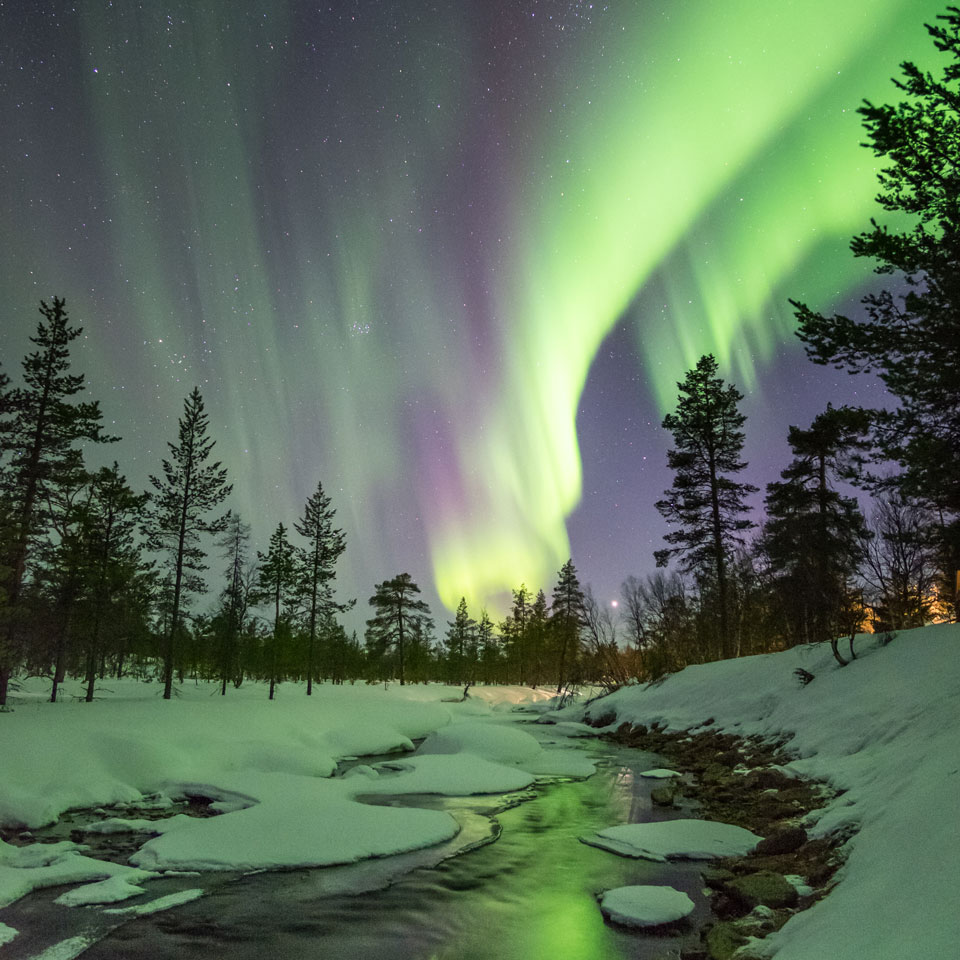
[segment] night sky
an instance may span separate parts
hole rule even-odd
[[[935,55],[923,25],[943,9],[928,0],[641,0],[605,3],[479,0],[134,2],[0,0],[0,355],[13,375],[36,326],[38,299],[65,296],[71,317],[86,329],[73,354],[119,443],[93,456],[117,460],[137,488],[159,467],[189,391],[201,387],[220,457],[236,485],[231,504],[253,525],[259,548],[279,521],[290,526],[321,479],[349,539],[339,574],[340,598],[357,596],[362,616],[374,583],[408,570],[442,621],[464,593],[474,609],[520,583],[547,589],[568,555],[602,600],[614,599],[625,576],[646,574],[666,528],[653,506],[670,482],[661,416],[676,403],[676,381],[707,351],[745,395],[749,480],[762,487],[787,464],[787,425],[806,425],[828,402],[877,402],[878,385],[810,364],[794,335],[789,296],[826,310],[851,305],[872,281],[869,265],[850,256],[848,242],[876,214],[876,159],[861,145],[860,100],[896,101],[891,78],[904,58],[929,65]]]

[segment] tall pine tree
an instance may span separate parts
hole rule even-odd
[[[263,599],[273,605],[273,621],[269,667],[270,677],[268,699],[274,700],[276,684],[279,678],[279,658],[281,641],[287,634],[298,597],[297,568],[297,550],[288,540],[286,528],[280,523],[270,538],[267,554],[257,553],[260,561],[259,583]]]
[[[294,530],[308,542],[301,555],[301,569],[308,630],[307,695],[311,695],[316,663],[316,644],[319,625],[327,626],[334,612],[349,609],[354,604],[339,605],[334,601],[332,584],[335,577],[335,567],[346,546],[345,533],[332,525],[336,510],[332,509],[330,497],[323,492],[322,484],[318,482],[317,488],[305,505],[303,516],[294,523]]]
[[[226,481],[227,472],[218,461],[207,463],[216,442],[207,437],[208,419],[199,389],[195,387],[184,403],[184,412],[179,421],[178,443],[168,443],[171,459],[162,461],[163,477],[150,476],[150,482],[156,491],[145,513],[144,531],[151,549],[166,552],[171,583],[171,597],[163,648],[164,699],[171,699],[176,646],[184,601],[189,594],[206,590],[200,573],[206,569],[205,556],[200,540],[201,534],[216,534],[225,530],[229,514],[211,517],[210,513],[220,506],[233,488]]]
[[[23,652],[21,594],[31,549],[46,527],[45,501],[48,491],[63,479],[81,442],[103,443],[118,439],[103,434],[99,404],[73,399],[84,390],[84,375],[70,373],[70,344],[82,334],[82,328],[72,326],[65,309],[65,299],[54,297],[50,304],[40,301],[41,318],[35,335],[29,339],[37,347],[23,359],[23,386],[9,391],[0,385],[0,440],[4,455],[0,461],[0,538],[0,577],[0,707],[5,705],[10,677]]]
[[[881,191],[876,199],[885,212],[902,215],[906,227],[893,229],[872,219],[870,229],[851,241],[853,256],[875,259],[877,274],[895,276],[898,287],[864,297],[865,316],[823,316],[796,301],[799,335],[813,361],[846,369],[851,373],[875,371],[898,402],[894,408],[875,412],[875,439],[882,457],[899,463],[903,472],[894,480],[904,496],[927,504],[942,518],[936,529],[941,544],[944,587],[952,596],[960,576],[960,386],[960,158],[960,9],[949,7],[938,23],[926,25],[936,49],[949,58],[938,77],[907,61],[901,65],[903,79],[892,81],[906,99],[894,105],[865,102],[860,111],[872,153],[891,162],[879,174]]]
[[[755,525],[745,518],[745,497],[758,489],[749,484],[737,482],[731,477],[747,466],[740,458],[744,440],[742,429],[746,417],[737,410],[742,396],[734,386],[726,384],[717,374],[717,362],[712,355],[704,355],[679,385],[677,410],[665,417],[661,425],[672,434],[676,448],[668,451],[668,465],[674,472],[673,485],[655,506],[668,523],[678,527],[664,536],[670,547],[655,552],[657,566],[665,566],[671,556],[680,555],[682,570],[696,572],[715,585],[718,609],[719,643],[722,657],[735,656],[737,651],[731,626],[728,567],[732,552],[742,541],[742,532]]]
[[[806,431],[791,425],[788,436],[794,458],[781,475],[782,481],[768,484],[766,502],[767,517],[761,542],[770,564],[773,581],[793,642],[812,642],[830,639],[849,627],[850,599],[849,583],[856,571],[866,533],[865,522],[855,498],[842,495],[837,488],[838,482],[852,479],[858,470],[869,422],[866,414],[848,407],[834,408],[828,405],[827,411],[817,416]]]
[[[580,649],[581,631],[585,624],[584,595],[571,558],[562,567],[552,594],[549,620],[551,637],[555,653],[554,659],[557,676],[557,693],[561,692],[572,677],[576,677]]]

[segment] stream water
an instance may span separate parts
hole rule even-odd
[[[149,898],[201,886],[205,895],[180,907],[134,919],[107,916],[98,908],[66,908],[51,902],[63,889],[39,891],[2,912],[2,919],[22,933],[2,950],[5,960],[42,956],[56,960],[79,955],[69,945],[83,949],[83,960],[188,960],[216,957],[244,960],[319,958],[330,960],[529,960],[569,958],[652,960],[679,946],[678,936],[691,936],[708,913],[696,863],[663,864],[621,858],[578,841],[579,836],[613,824],[689,816],[691,811],[652,808],[648,794],[657,781],[640,778],[639,772],[661,764],[655,756],[594,740],[576,744],[598,759],[598,772],[587,780],[547,782],[519,795],[459,798],[417,797],[402,802],[448,810],[462,824],[459,836],[446,845],[404,855],[333,868],[239,875],[228,874],[165,878],[147,884]],[[603,922],[595,895],[614,886],[667,883],[688,893],[698,906],[680,934],[658,936],[627,930]]]

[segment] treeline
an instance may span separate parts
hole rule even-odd
[[[929,29],[938,50],[952,59],[939,79],[906,62],[898,89],[907,97],[903,104],[861,107],[869,149],[892,164],[880,172],[880,205],[915,224],[899,233],[875,222],[852,242],[853,255],[874,259],[877,273],[897,277],[897,287],[866,296],[860,317],[824,316],[796,302],[800,338],[812,360],[857,374],[874,371],[897,402],[889,411],[827,406],[808,426],[789,428],[790,460],[766,489],[764,518],[754,522],[747,505],[756,488],[740,480],[745,422],[737,389],[722,379],[714,356],[705,355],[680,383],[676,408],[662,422],[674,441],[667,458],[675,479],[656,506],[670,527],[654,574],[624,581],[618,606],[598,602],[567,561],[550,596],[517,586],[507,616],[498,622],[461,602],[454,618],[439,631],[411,576],[404,572],[375,585],[365,636],[346,635],[341,615],[354,604],[335,600],[336,565],[347,544],[320,482],[290,529],[279,523],[264,551],[255,551],[244,519],[222,508],[231,490],[226,469],[215,459],[202,397],[196,389],[186,398],[177,436],[145,493],[132,490],[117,464],[95,470],[85,464],[83,449],[119,439],[104,434],[98,403],[82,399],[84,377],[70,372],[70,344],[80,335],[60,298],[39,304],[41,317],[17,385],[0,369],[0,708],[14,677],[27,673],[51,677],[53,700],[66,676],[84,678],[89,700],[99,677],[131,675],[158,680],[167,699],[186,676],[218,679],[222,693],[250,678],[268,682],[271,698],[280,680],[305,680],[308,695],[316,680],[530,684],[560,689],[591,681],[610,685],[657,677],[691,663],[831,640],[839,661],[847,658],[836,639],[865,628],[881,632],[956,618],[960,563],[960,47],[960,12],[952,9]],[[193,607],[212,582],[216,596],[202,612]],[[849,489],[852,483],[872,499],[866,514]],[[213,546],[222,572],[209,573]]]

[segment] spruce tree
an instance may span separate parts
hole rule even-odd
[[[226,582],[220,596],[219,610],[215,618],[215,629],[218,640],[218,668],[221,684],[221,695],[225,695],[228,682],[236,679],[239,673],[239,649],[240,639],[250,604],[254,571],[250,563],[250,528],[237,513],[231,513],[224,530],[216,542],[221,551],[221,557],[228,562],[224,572]]]
[[[145,514],[144,529],[150,549],[166,552],[171,590],[169,615],[164,638],[163,658],[164,700],[171,697],[176,646],[183,604],[189,594],[203,592],[206,588],[200,573],[206,569],[205,554],[200,541],[201,534],[216,534],[225,530],[229,513],[211,518],[209,514],[222,504],[232,490],[232,485],[226,482],[227,471],[219,461],[208,463],[215,441],[207,437],[208,419],[199,389],[195,387],[184,403],[184,412],[179,421],[178,443],[168,443],[171,459],[162,461],[163,477],[150,476],[150,483],[156,491]]]
[[[457,683],[472,679],[476,660],[470,655],[476,651],[476,621],[469,616],[466,600],[462,597],[457,609],[454,621],[449,621],[445,642],[447,649],[447,679]]]
[[[390,648],[395,648],[398,656],[398,673],[400,685],[405,685],[405,647],[415,635],[423,635],[425,623],[429,620],[429,606],[417,597],[421,590],[408,573],[401,573],[395,577],[375,585],[375,592],[368,601],[375,611],[374,616],[367,621],[367,637],[368,647],[383,657]]]
[[[83,506],[82,535],[87,561],[84,568],[87,615],[83,637],[83,657],[86,686],[85,702],[92,702],[99,663],[103,657],[105,635],[127,625],[129,608],[138,607],[145,592],[144,586],[152,575],[151,565],[145,562],[135,536],[148,495],[133,493],[115,461],[111,467],[104,467],[91,478],[90,496]]]
[[[794,458],[781,475],[783,481],[767,484],[766,506],[767,517],[761,543],[770,565],[771,575],[794,642],[812,642],[830,639],[849,627],[850,600],[849,583],[856,572],[866,534],[865,522],[855,498],[842,495],[837,488],[838,482],[851,480],[858,472],[869,422],[863,411],[829,406],[805,431],[791,425],[788,436]]]
[[[294,530],[308,541],[302,553],[301,569],[308,628],[307,695],[311,695],[316,661],[315,650],[319,624],[326,625],[335,612],[349,609],[354,604],[338,605],[333,598],[333,581],[335,577],[335,565],[347,546],[344,531],[332,527],[335,513],[329,496],[325,494],[319,481],[317,488],[305,505],[303,516],[294,523]]]
[[[744,440],[742,429],[746,417],[737,410],[742,396],[737,389],[717,376],[717,363],[713,355],[704,355],[678,386],[680,392],[676,411],[663,418],[662,426],[672,434],[676,448],[668,451],[668,465],[675,473],[672,487],[655,506],[668,523],[678,527],[663,538],[672,546],[655,552],[657,566],[665,566],[671,556],[679,555],[684,572],[694,571],[716,584],[720,648],[724,657],[737,655],[731,628],[728,565],[733,548],[742,543],[742,532],[755,525],[744,516],[747,511],[744,498],[758,489],[749,484],[736,482],[731,476],[747,466],[740,458]]]
[[[547,600],[544,591],[540,589],[529,608],[526,634],[527,640],[526,644],[529,666],[529,682],[531,687],[535,689],[544,680],[545,662],[547,655],[547,638],[549,617]]]
[[[82,334],[82,328],[72,326],[65,309],[65,299],[54,297],[50,305],[41,300],[36,335],[29,339],[37,347],[22,360],[23,386],[12,390],[0,385],[0,442],[4,456],[0,460],[0,504],[3,514],[0,524],[0,577],[0,700],[0,707],[5,706],[9,679],[22,653],[22,627],[21,592],[32,548],[46,528],[45,500],[49,491],[61,481],[81,443],[111,442],[118,438],[103,434],[99,403],[74,400],[84,389],[84,375],[70,373],[70,344]]]
[[[276,682],[279,678],[279,651],[282,638],[286,635],[298,597],[297,586],[297,550],[288,540],[286,528],[280,523],[270,538],[267,554],[257,552],[260,561],[259,584],[264,599],[273,605],[273,622],[269,663],[270,680],[268,699],[274,699]]]
[[[949,58],[938,77],[907,61],[901,65],[902,79],[892,81],[905,100],[893,105],[866,103],[859,109],[867,135],[866,147],[890,164],[879,173],[880,192],[876,199],[885,212],[899,215],[894,227],[872,220],[869,229],[852,240],[853,256],[874,259],[876,273],[896,277],[896,287],[865,296],[862,317],[824,316],[796,301],[799,334],[812,360],[856,373],[875,371],[898,402],[890,409],[875,411],[874,436],[881,458],[899,463],[902,473],[894,480],[904,497],[924,501],[943,519],[938,526],[946,591],[953,595],[955,571],[960,570],[960,389],[960,151],[960,9],[949,7],[938,23],[926,25],[936,49]]]
[[[561,692],[571,678],[576,676],[580,647],[581,631],[585,624],[584,595],[571,558],[562,567],[552,593],[550,615],[550,631],[554,649],[557,674],[557,693]]]

